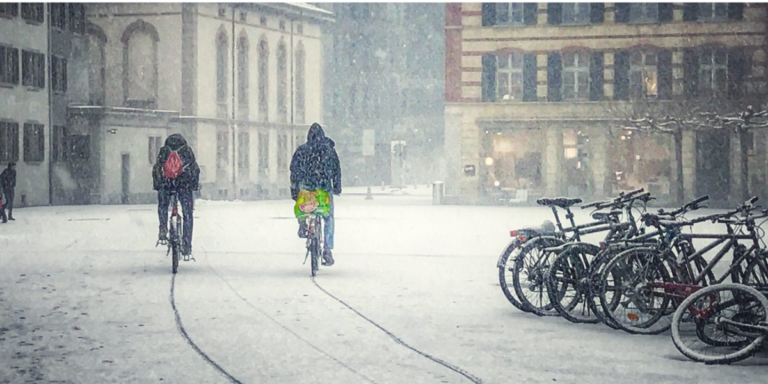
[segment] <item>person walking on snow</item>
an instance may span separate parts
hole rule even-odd
[[[5,209],[8,208],[8,215],[7,219],[14,221],[13,212],[13,204],[15,192],[16,180],[16,162],[9,162],[8,166],[0,175],[0,185],[2,185],[3,193],[5,197],[5,201],[3,205],[3,211],[2,218],[4,223],[7,222],[5,215]]]
[[[324,218],[325,223],[324,238],[325,245],[323,253],[323,265],[330,266],[335,263],[332,253],[334,245],[334,202],[333,195],[340,195],[342,190],[341,183],[341,171],[340,164],[334,141],[326,136],[320,124],[314,122],[309,129],[306,143],[299,146],[293,155],[290,167],[291,196],[293,200],[297,200],[300,190],[312,191],[320,189],[330,193],[330,211],[328,216]],[[300,221],[298,234],[300,238],[306,238],[307,229],[304,222]]]
[[[172,134],[166,140],[158,155],[156,162],[153,167],[153,189],[158,191],[159,241],[167,240],[168,207],[170,203],[171,191],[175,190],[182,208],[183,217],[182,232],[182,255],[187,256],[192,254],[193,215],[194,203],[193,192],[199,189],[199,179],[200,169],[196,161],[194,153],[181,134]]]

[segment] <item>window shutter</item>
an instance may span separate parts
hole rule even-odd
[[[658,95],[660,99],[671,99],[673,95],[673,84],[672,61],[672,54],[670,50],[665,50],[658,53],[658,86],[657,84]]]
[[[590,22],[593,24],[600,24],[604,22],[604,3],[590,3]]]
[[[698,54],[694,49],[685,49],[683,53],[684,90],[684,92],[687,97],[691,97],[698,94],[699,59]]]
[[[598,101],[603,99],[604,93],[604,52],[592,52],[590,59],[590,91],[589,98],[593,101]]]
[[[729,19],[734,20],[743,20],[743,11],[744,3],[729,3],[728,6],[728,15]]]
[[[492,26],[496,24],[496,3],[482,3],[482,26]]]
[[[547,14],[548,12],[548,24],[553,25],[558,25],[562,23],[562,3],[548,3]]]
[[[482,56],[482,75],[481,79],[482,101],[487,102],[491,102],[496,101],[496,56],[492,54],[487,54]]]
[[[57,69],[58,59],[56,56],[52,56],[50,62],[51,72],[52,86],[54,91],[56,91],[57,86],[58,71]]]
[[[36,74],[38,81],[37,87],[41,88],[45,88],[45,73],[46,75],[45,67],[46,63],[45,62],[45,55],[41,54],[37,54],[37,72]]]
[[[737,48],[729,50],[728,55],[728,65],[727,69],[728,73],[728,97],[739,97],[744,94],[743,90],[744,78],[749,67],[748,61],[742,49]]]
[[[548,101],[562,101],[562,61],[559,53],[550,53],[548,56],[548,63],[547,67],[548,73],[547,77],[548,81]]]
[[[683,21],[694,21],[698,20],[699,12],[699,7],[698,3],[683,3]]]
[[[620,51],[615,53],[614,58],[614,100],[628,100],[629,90],[629,52],[625,51]]]
[[[615,23],[628,23],[630,14],[630,3],[615,3]]]
[[[11,132],[10,138],[12,141],[12,146],[11,144],[12,149],[11,158],[12,161],[19,161],[19,123],[13,123],[10,130]]]
[[[19,11],[18,10],[19,3],[10,3],[10,5],[8,5],[10,8],[11,12],[11,16],[15,17],[18,16]]]
[[[68,85],[67,76],[67,61],[66,59],[62,59],[62,83],[63,81],[62,88],[63,92],[67,92],[67,83]]]
[[[533,25],[537,24],[538,12],[538,3],[524,3],[524,25]]]
[[[11,61],[9,70],[11,71],[12,81],[13,85],[19,84],[20,78],[19,55],[19,50],[16,48],[10,48],[10,59]]]
[[[658,16],[660,22],[669,22],[673,20],[673,3],[658,3]]]
[[[537,61],[536,54],[527,54],[524,56],[523,79],[524,86],[523,91],[523,101],[537,101]]]

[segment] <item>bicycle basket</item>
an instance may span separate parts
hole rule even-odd
[[[294,208],[294,213],[297,218],[303,218],[310,214],[314,214],[326,216],[330,213],[330,196],[326,191],[320,190],[311,191],[301,190],[296,201]]]

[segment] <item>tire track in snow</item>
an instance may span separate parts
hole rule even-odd
[[[406,348],[422,356],[459,374],[476,384],[480,384],[484,383],[481,379],[471,374],[467,371],[457,366],[435,357],[413,347],[405,342],[400,338],[388,330],[371,319],[367,317],[350,305],[335,296],[318,284],[315,277],[311,277],[313,284],[324,293],[330,297],[343,305],[363,319],[365,320],[383,332],[397,343]]]
[[[315,345],[295,332],[261,309],[254,305],[244,297],[225,279],[218,272],[210,263],[207,250],[203,249],[207,265],[227,286],[231,291],[247,305],[277,325],[281,328],[295,337],[302,342],[306,344],[311,348],[332,360],[341,366],[369,383],[376,384],[376,382],[370,378],[352,368],[334,356]]]
[[[183,326],[180,315],[175,303],[175,282],[176,274],[173,274],[172,277],[170,291],[170,301],[175,317],[175,321],[178,329],[182,336],[192,348],[196,352],[208,363],[212,366],[232,383],[239,384],[243,383],[229,373],[212,359],[194,343]]]

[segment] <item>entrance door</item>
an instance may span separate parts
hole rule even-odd
[[[122,168],[121,172],[122,182],[122,204],[129,204],[130,188],[130,154],[122,154]]]
[[[717,131],[702,131],[697,133],[697,155],[696,186],[697,196],[709,195],[711,200],[722,203],[727,202],[730,190],[730,135]]]

